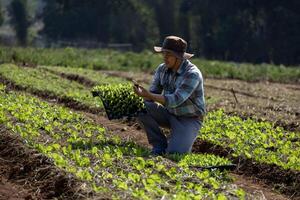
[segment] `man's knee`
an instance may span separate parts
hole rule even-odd
[[[157,104],[157,103],[150,101],[144,101],[144,103],[146,110],[148,113],[156,109],[158,105]]]
[[[151,111],[152,113],[153,111],[156,103],[149,101],[144,101],[144,105],[145,105],[146,112],[139,112],[137,115],[138,123],[143,126],[145,122],[146,123],[148,122],[151,121],[152,117]]]
[[[162,111],[159,106],[160,105],[156,103],[151,101],[144,101],[145,109],[146,107],[146,113],[145,111],[144,115],[148,115],[154,118],[158,118],[157,117],[158,114],[159,116]]]

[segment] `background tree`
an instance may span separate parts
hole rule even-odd
[[[256,63],[267,62],[278,64],[284,63],[290,65],[299,63],[300,55],[300,13],[298,12],[300,8],[300,2],[295,0],[288,1],[269,1],[249,0],[243,1],[233,0],[229,1],[215,0],[211,1],[207,0],[201,0],[197,1],[193,1],[192,10],[193,17],[198,16],[196,23],[195,31],[198,35],[196,49],[200,51],[202,56],[210,59],[231,60],[241,62],[252,62]]]
[[[135,50],[151,49],[154,44],[161,44],[166,35],[177,35],[186,39],[189,44],[189,51],[193,52],[198,56],[210,59],[226,60],[240,62],[260,63],[265,62],[279,64],[296,65],[300,63],[300,0],[283,1],[277,0],[268,1],[254,0],[246,0],[242,1],[236,0],[154,0],[91,0],[87,1],[77,0],[44,0],[46,4],[43,14],[44,29],[41,33],[49,39],[92,40],[102,43],[131,43]]]
[[[2,25],[4,18],[3,20],[3,16],[2,5],[0,1],[0,26]]]
[[[155,20],[157,24],[159,31],[160,41],[164,41],[162,40],[168,35],[175,35],[175,33],[178,33],[178,29],[181,25],[182,24],[178,24],[179,6],[181,0],[155,0],[157,1],[146,0],[147,4],[154,9],[155,13]]]
[[[25,46],[27,45],[27,41],[28,29],[29,24],[27,18],[27,14],[26,5],[27,1],[25,0],[13,0],[10,5],[10,10],[11,22],[15,30],[16,34],[16,36],[20,45]]]
[[[151,43],[152,43],[158,38],[158,32],[156,24],[154,20],[154,15],[153,11],[139,0],[113,0],[109,1],[103,0],[89,0],[91,1],[74,0],[70,1],[66,0],[46,0],[46,6],[44,9],[44,14],[43,19],[45,26],[44,30],[42,32],[46,37],[56,39],[83,39],[94,40],[103,43],[132,43],[136,50],[141,50]]]

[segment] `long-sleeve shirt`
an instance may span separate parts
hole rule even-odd
[[[202,74],[198,68],[188,60],[184,59],[177,72],[167,68],[164,63],[160,64],[156,70],[152,83],[150,87],[150,92],[158,94],[162,94],[165,98],[165,106],[169,112],[177,116],[183,116],[194,117],[206,114],[205,113],[205,103],[204,96],[203,79]]]

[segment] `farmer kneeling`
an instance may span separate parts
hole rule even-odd
[[[142,87],[137,85],[133,86],[136,94],[145,99],[146,113],[140,113],[138,117],[141,126],[145,129],[149,142],[153,147],[152,154],[157,155],[161,155],[165,153],[187,153],[191,151],[194,142],[198,134],[203,122],[203,117],[205,113],[205,108],[203,82],[202,74],[198,68],[188,60],[193,54],[186,53],[187,42],[181,38],[174,36],[167,36],[164,41],[162,47],[154,47],[155,52],[162,53],[165,62],[161,64],[157,68],[149,91]],[[161,131],[160,126],[170,128],[171,134],[169,140]]]

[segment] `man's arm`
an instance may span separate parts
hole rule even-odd
[[[146,99],[147,100],[151,100],[159,103],[163,105],[165,104],[165,97],[163,95],[152,93],[147,90],[141,86],[134,85],[133,87],[134,91],[137,95]]]
[[[155,73],[153,77],[152,82],[150,86],[149,90],[151,93],[160,94],[161,94],[163,89],[161,83],[160,85],[161,80],[160,82],[160,76],[163,65],[164,64],[160,64],[155,71]]]

